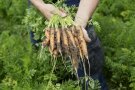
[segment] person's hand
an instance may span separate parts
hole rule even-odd
[[[75,19],[74,24],[77,26],[81,26],[81,28],[83,32],[85,41],[88,42],[92,41],[91,40],[85,28],[87,24],[87,22],[83,19],[79,17],[76,16]]]
[[[64,13],[64,10],[60,9],[62,10],[60,10],[53,5],[51,4],[46,4],[46,6],[45,6],[47,10],[46,14],[47,12],[48,14],[46,18],[49,19],[54,15],[56,14],[62,16],[60,17],[65,17],[67,15],[65,11]]]
[[[66,15],[65,11],[64,13],[63,10],[60,10],[57,8],[52,4],[47,4],[43,2],[45,1],[41,0],[30,0],[33,5],[45,16],[43,17],[46,17],[49,21],[53,15],[56,14],[61,15],[59,16],[65,17]]]
[[[75,27],[76,26],[80,26],[83,33],[84,38],[86,42],[91,42],[91,40],[85,28],[81,25],[76,22],[74,22]]]

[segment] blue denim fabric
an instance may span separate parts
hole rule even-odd
[[[65,3],[69,6],[76,5],[74,6],[79,6],[79,4],[80,0],[66,0]]]
[[[30,31],[30,39],[32,44],[36,44],[37,42],[37,40],[34,40],[34,32]]]
[[[41,41],[42,40],[35,40],[34,37],[34,32],[32,31],[30,31],[30,39],[32,44],[35,45]]]

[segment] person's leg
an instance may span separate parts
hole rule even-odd
[[[99,80],[101,86],[101,90],[109,90],[105,79],[103,74],[101,72],[99,75],[98,81]]]
[[[101,88],[101,90],[108,90],[108,87],[105,79],[102,71],[103,64],[104,56],[103,52],[101,48],[102,47],[96,48],[94,50],[95,55],[94,53],[94,60],[99,61],[99,65],[98,62],[97,62],[95,66],[99,67],[96,69],[95,68],[95,73],[92,73],[91,71],[91,76],[94,80],[98,80],[100,84]],[[101,63],[100,61],[101,59]]]
[[[90,77],[92,77],[92,79],[97,80],[99,81],[101,88],[101,90],[109,90],[107,85],[106,81],[102,72],[98,72]]]
[[[92,40],[90,43],[87,43],[88,53],[89,55],[90,69],[89,71],[89,66],[88,62],[85,63],[87,75],[89,75],[90,72],[90,76],[94,79],[100,80],[99,81],[99,82],[101,86],[101,90],[108,90],[107,87],[106,82],[103,76],[102,71],[104,60],[104,55],[102,50],[101,47],[99,39],[97,38],[95,33],[94,30],[93,26],[91,26],[87,28],[88,32],[89,35]],[[80,78],[85,76],[84,74],[84,70],[82,62],[79,64],[78,73],[78,75]],[[85,81],[82,85],[82,90],[88,90],[88,80],[86,83]]]

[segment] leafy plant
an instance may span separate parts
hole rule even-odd
[[[38,11],[36,11],[33,7],[26,11],[27,5],[27,1],[23,0],[0,0],[0,89],[5,89],[10,90],[8,89],[21,90],[45,90],[48,83],[53,65],[50,63],[51,61],[50,55],[45,48],[44,53],[40,53],[38,49],[37,50],[31,45],[29,37],[29,29],[37,32],[35,39],[43,38],[42,31],[46,25],[44,22],[45,20],[42,15],[40,15]],[[107,82],[110,90],[135,90],[135,64],[134,66],[135,60],[135,37],[134,39],[135,33],[135,11],[135,1],[131,0],[124,0],[120,1],[116,0],[104,0],[100,2],[97,10],[93,16],[94,25],[97,33],[102,43],[103,48],[105,53],[105,61],[104,72],[106,76]],[[71,72],[72,72],[70,64],[67,60],[66,64],[68,66],[66,70],[65,67],[59,59],[56,65],[57,65],[54,71],[51,76],[51,80],[49,84],[49,89],[54,90],[79,90],[80,88],[74,76]],[[99,87],[97,81],[91,80],[91,87]],[[43,0],[48,3],[53,0]],[[39,59],[40,55],[44,55],[43,58]],[[28,29],[28,24],[32,28]],[[64,72],[64,77],[63,75]]]

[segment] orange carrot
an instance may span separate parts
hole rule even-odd
[[[70,39],[74,47],[76,47],[75,42],[73,35],[71,31],[71,29],[67,29],[66,31],[69,39]]]
[[[75,37],[75,41],[77,48],[77,50],[81,58],[83,58],[82,50],[81,50],[77,37]]]
[[[51,28],[50,35],[50,47],[51,51],[53,51],[55,47],[55,43],[54,38],[55,40],[54,33],[54,28]]]
[[[57,51],[61,53],[61,49],[60,42],[61,31],[60,27],[59,29],[56,29],[56,41]]]
[[[81,50],[82,50],[82,53],[84,56],[85,57],[88,59],[88,54],[86,41],[84,39],[83,33],[81,27],[77,26],[76,29],[78,32],[77,36],[78,34],[78,38]]]
[[[50,41],[50,30],[48,29],[45,30],[45,35],[46,37],[44,41],[43,40],[42,44],[44,47],[48,45],[49,45]]]
[[[63,45],[62,45],[64,50],[66,54],[69,54],[69,49],[68,42],[68,38],[65,30],[67,29],[63,28],[62,29],[62,39]]]

